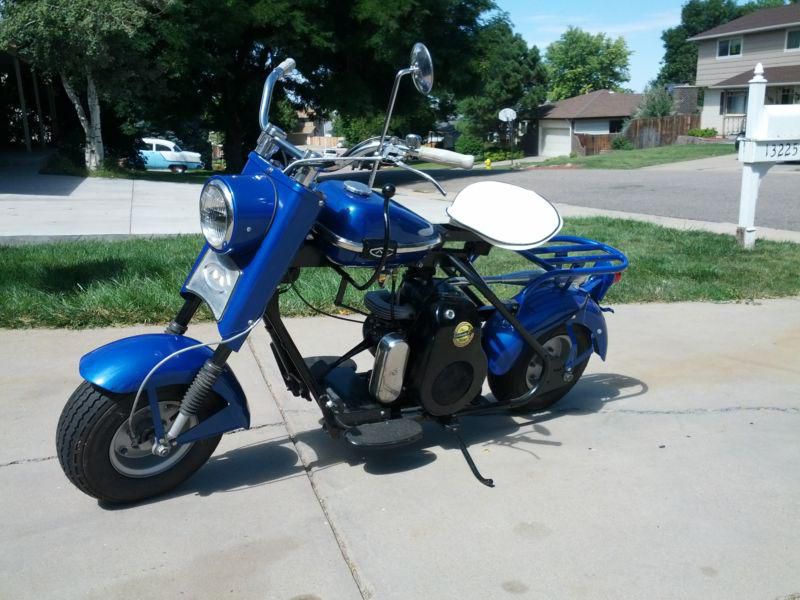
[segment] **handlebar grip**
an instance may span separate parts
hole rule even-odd
[[[471,169],[474,163],[474,156],[436,148],[421,147],[415,150],[418,158],[428,161],[446,165],[458,168]]]
[[[282,77],[284,77],[290,73],[294,70],[296,66],[296,61],[292,58],[287,58],[279,64],[277,68],[283,70]]]

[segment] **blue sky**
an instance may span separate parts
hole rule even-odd
[[[542,52],[571,25],[593,33],[604,32],[613,37],[622,36],[633,53],[630,59],[631,81],[625,86],[640,92],[647,83],[657,75],[663,54],[663,47],[660,37],[661,31],[679,23],[682,0],[655,0],[644,2],[633,0],[572,0],[568,2],[533,0],[497,0],[500,9],[509,13],[515,30],[523,36],[529,44],[538,46]]]

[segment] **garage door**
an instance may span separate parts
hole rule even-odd
[[[542,125],[541,134],[542,141],[540,155],[550,157],[568,155],[571,153],[571,137],[569,127],[560,127],[549,125]]]

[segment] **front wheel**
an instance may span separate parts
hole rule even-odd
[[[491,391],[498,400],[505,401],[520,397],[527,392],[537,383],[543,372],[543,365],[540,357],[526,344],[519,356],[508,372],[502,375],[489,374],[488,381]],[[541,336],[538,341],[550,355],[553,368],[553,377],[563,377],[564,366],[572,347],[572,343],[565,326],[560,326]],[[566,395],[579,380],[589,361],[588,358],[573,368],[572,378],[556,388],[536,395],[527,403],[514,409],[523,412],[535,412],[547,410]],[[574,335],[578,345],[576,356],[580,356],[588,349],[591,342],[588,333],[581,327],[573,327]]]
[[[102,501],[113,503],[127,503],[139,501],[169,491],[187,479],[206,462],[216,448],[221,436],[214,437],[174,447],[167,457],[154,456],[151,451],[154,435],[150,408],[145,394],[141,397],[132,421],[133,432],[129,429],[128,419],[135,394],[116,395],[105,391],[87,382],[83,382],[70,397],[60,417],[56,437],[57,455],[62,468],[69,480],[83,492]],[[158,389],[159,409],[162,424],[167,431],[177,415],[186,386],[172,386]],[[192,417],[188,426],[198,423],[198,417]],[[214,397],[214,404],[217,408],[222,399]]]
[[[177,174],[184,174],[187,170],[186,166],[180,165],[171,165],[169,168],[172,173]]]

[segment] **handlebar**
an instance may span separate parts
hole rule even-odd
[[[291,58],[287,58],[278,65],[266,78],[263,89],[259,112],[259,123],[262,131],[266,129],[269,125],[269,114],[272,95],[275,84],[295,69],[296,64],[295,60]]]
[[[474,156],[436,148],[420,147],[413,151],[418,158],[427,161],[446,165],[458,168],[471,169],[474,163]]]

